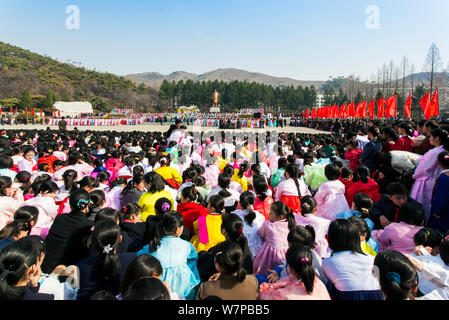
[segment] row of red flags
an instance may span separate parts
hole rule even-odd
[[[309,109],[304,110],[302,114],[304,118],[328,118],[332,119],[337,118],[366,118],[368,117],[372,119],[375,117],[375,104],[377,107],[377,118],[389,118],[397,116],[397,94],[387,99],[382,98],[376,102],[374,98],[369,104],[366,100],[357,104],[357,105],[353,102],[347,105],[337,106],[339,105],[321,107],[321,108],[313,108],[311,113]],[[438,92],[438,88],[431,99],[429,90],[419,103],[423,111],[426,120],[434,116],[439,116]],[[412,96],[410,93],[404,108],[404,112],[407,118],[411,117]]]
[[[60,111],[61,110],[58,110],[56,114],[56,112],[56,110],[53,110],[53,116],[56,117],[56,115],[57,114],[59,118],[61,116]],[[35,115],[35,111],[34,108],[31,108],[30,112],[32,117],[36,116]],[[41,108],[40,110],[40,117],[44,116],[43,115],[43,112]],[[28,108],[26,108],[25,111],[25,115],[28,116]],[[17,108],[16,106],[14,113],[14,115],[17,115]],[[10,112],[12,115],[13,111],[12,107],[10,107],[10,108]],[[0,105],[0,117],[2,113],[2,109]]]

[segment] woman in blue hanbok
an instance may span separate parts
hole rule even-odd
[[[159,232],[155,232],[149,244],[143,247],[136,255],[150,254],[159,260],[163,269],[163,275],[161,280],[167,282],[170,286],[172,291],[176,292],[179,296],[191,301],[195,298],[197,287],[200,283],[200,277],[197,268],[198,255],[196,249],[191,243],[180,238],[183,231],[183,220],[182,215],[177,212],[172,211],[164,214],[161,221],[158,224]]]

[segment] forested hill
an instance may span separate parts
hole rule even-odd
[[[155,111],[162,108],[165,103],[159,98],[157,92],[145,85],[137,85],[132,81],[113,74],[97,72],[68,63],[64,63],[48,57],[8,44],[0,42],[0,100],[2,105],[7,107],[16,105],[20,108],[20,99],[24,91],[28,88],[33,98],[33,102],[37,102],[42,107],[46,107],[44,99],[50,93],[56,99],[66,101],[91,101],[97,110],[106,111],[114,107],[128,106],[140,111]]]

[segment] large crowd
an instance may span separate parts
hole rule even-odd
[[[213,135],[196,136],[182,121],[176,120],[167,132],[131,132],[75,130],[0,130],[0,300],[409,300],[447,300],[449,296],[449,125],[443,121],[323,120],[302,120],[292,115],[290,125],[300,125],[327,130],[332,134],[277,133],[275,139],[266,139],[260,135],[229,135],[217,128]]]

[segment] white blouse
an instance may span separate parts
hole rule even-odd
[[[338,291],[351,291],[380,290],[380,286],[379,283],[372,273],[374,262],[374,257],[367,254],[365,255],[348,251],[345,251],[336,253],[330,257],[323,260],[322,267],[324,274],[327,278],[335,287]]]
[[[232,213],[238,215],[242,219],[244,224],[243,231],[244,235],[248,238],[248,245],[252,254],[253,258],[258,254],[263,245],[263,240],[258,233],[259,230],[265,221],[265,217],[261,214],[255,210],[256,217],[253,221],[251,227],[244,218],[249,214],[249,210],[237,210]]]

